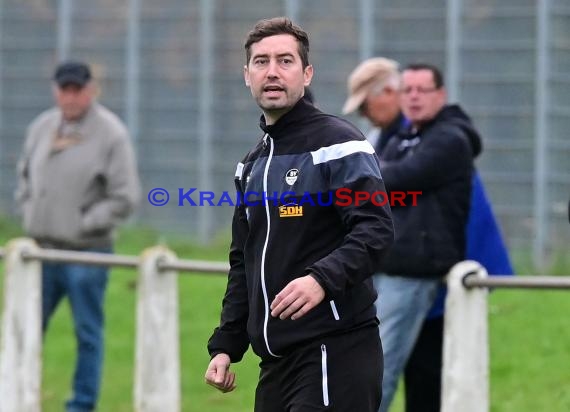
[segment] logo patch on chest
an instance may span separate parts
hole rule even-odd
[[[285,181],[288,185],[292,186],[297,180],[299,176],[299,170],[294,168],[295,169],[292,169],[288,170],[285,176]]]
[[[279,207],[279,215],[281,218],[288,217],[302,217],[303,215],[303,206],[295,205],[283,205]]]

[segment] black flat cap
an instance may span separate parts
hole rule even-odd
[[[76,61],[67,61],[58,65],[53,76],[53,80],[61,87],[72,84],[82,87],[86,85],[90,81],[92,77],[90,69],[88,65],[82,62]]]

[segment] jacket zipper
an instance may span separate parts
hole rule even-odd
[[[275,357],[280,357],[273,353],[269,345],[268,338],[269,303],[265,279],[265,263],[270,231],[270,215],[268,202],[264,202],[264,206],[266,214],[267,224],[267,232],[262,252],[261,263],[261,282],[263,295],[264,299],[265,313],[263,330],[263,334],[267,350],[268,350],[269,354]],[[263,187],[264,193],[268,193],[268,173],[270,164],[273,156],[274,146],[273,140],[267,133],[263,138],[264,146],[269,139],[270,146],[270,150],[263,176]]]
[[[325,406],[329,406],[329,400],[328,383],[327,360],[327,356],[326,345],[322,343],[321,348],[321,352],[322,374],[322,382],[323,404]]]

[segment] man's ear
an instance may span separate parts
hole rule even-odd
[[[308,65],[304,70],[304,85],[305,87],[310,85],[313,75],[314,70],[312,65]]]
[[[245,84],[248,88],[250,86],[249,73],[247,66],[248,65],[244,65],[244,78]]]

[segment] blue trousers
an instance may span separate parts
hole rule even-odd
[[[99,393],[104,352],[104,298],[108,277],[108,267],[66,263],[56,263],[44,262],[43,266],[42,301],[42,326],[45,333],[51,317],[62,298],[67,296],[71,307],[78,352],[73,381],[73,396],[66,404],[67,412],[92,412],[95,408]],[[89,251],[110,253],[110,249],[98,249]]]
[[[373,277],[375,288],[379,294],[376,303],[377,313],[380,320],[380,335],[382,343],[384,356],[384,370],[382,387],[383,395],[379,412],[387,412],[395,394],[399,378],[402,374],[420,332],[423,322],[435,299],[440,283],[440,279],[422,279],[378,274]]]

